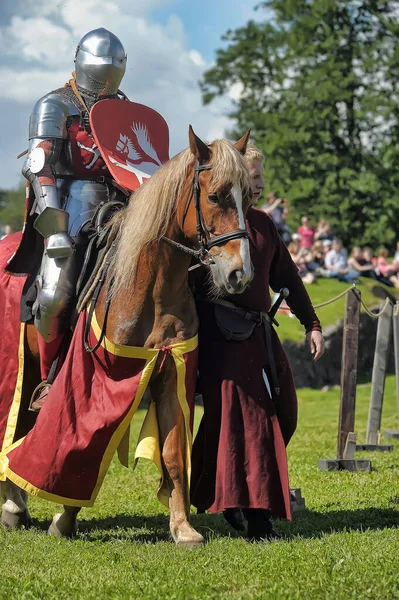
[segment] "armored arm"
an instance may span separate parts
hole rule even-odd
[[[30,181],[34,191],[36,202],[36,211],[39,215],[34,222],[34,227],[46,240],[46,248],[49,258],[63,258],[71,255],[73,251],[72,242],[67,232],[69,217],[68,213],[61,209],[59,191],[56,184],[55,167],[59,160],[64,143],[67,137],[67,119],[78,112],[75,107],[66,103],[59,95],[52,93],[38,101],[31,115],[29,127],[29,148],[28,155],[22,170],[23,175]]]

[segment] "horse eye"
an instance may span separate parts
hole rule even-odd
[[[218,203],[218,195],[219,194],[215,193],[208,196],[208,199],[211,203],[216,204]]]

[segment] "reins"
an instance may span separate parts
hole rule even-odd
[[[100,347],[105,335],[108,316],[111,302],[113,278],[111,278],[108,287],[104,308],[104,317],[99,337],[95,346],[90,347],[89,340],[90,329],[93,316],[102,287],[106,279],[110,265],[116,249],[116,243],[113,242],[105,263],[100,277],[93,293],[84,332],[84,344],[85,350],[89,353],[93,353]]]

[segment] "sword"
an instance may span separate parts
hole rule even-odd
[[[289,294],[289,290],[286,288],[281,288],[279,293],[270,310],[267,314],[270,320],[275,326],[279,326],[279,324],[275,318],[275,316],[279,308],[283,301],[287,298]],[[262,369],[262,374],[266,389],[271,399],[272,399],[271,387],[270,384],[269,379],[264,369]]]
[[[289,292],[288,288],[281,288],[279,294],[273,304],[270,310],[267,314],[270,320],[275,326],[279,326],[279,324],[275,318],[275,316],[279,308],[284,300],[289,296]]]
[[[272,397],[271,389],[270,385],[269,380],[266,373],[264,369],[262,369],[262,373],[264,382],[267,390],[270,397],[271,399]]]

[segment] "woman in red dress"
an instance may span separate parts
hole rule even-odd
[[[286,447],[296,428],[297,420],[297,400],[292,372],[286,355],[275,331],[268,326],[255,326],[249,337],[240,341],[225,338],[214,315],[218,305],[211,302],[204,282],[200,287],[197,298],[200,321],[199,342],[200,388],[203,396],[204,414],[193,446],[191,491],[193,504],[200,512],[223,513],[232,526],[245,533],[249,539],[271,539],[277,536],[268,517],[291,518]],[[285,287],[289,289],[287,304],[303,324],[315,361],[324,353],[324,343],[320,325],[297,269],[291,258],[270,217],[262,211],[251,206],[247,215],[247,227],[250,237],[251,257],[254,267],[254,279],[242,294],[224,298],[249,314],[269,311],[271,304],[269,286],[276,292]],[[250,147],[246,156],[253,184],[253,197],[255,203],[263,190],[263,156],[256,148]]]

